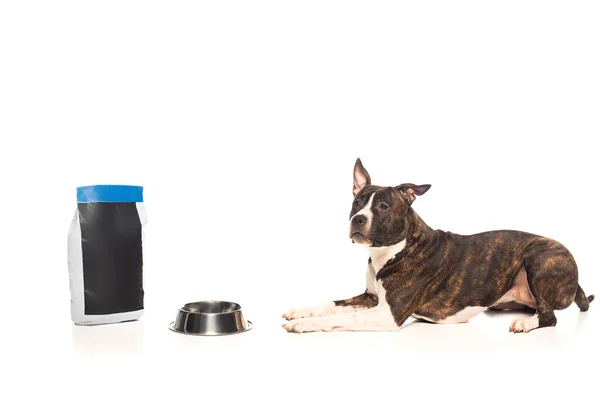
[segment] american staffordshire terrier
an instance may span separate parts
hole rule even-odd
[[[370,254],[365,292],[350,299],[336,301],[316,307],[289,310],[282,316],[289,321],[282,326],[289,332],[342,331],[397,331],[409,317],[436,323],[463,323],[484,310],[525,309],[535,312],[531,317],[513,320],[509,328],[510,332],[528,332],[537,328],[554,326],[557,321],[554,311],[564,309],[575,302],[581,311],[587,311],[594,295],[587,297],[578,283],[578,271],[575,259],[566,247],[554,240],[530,233],[507,230],[491,231],[467,236],[430,228],[411,207],[415,199],[428,191],[432,185],[403,184],[395,187],[372,186],[369,174],[358,158],[354,168],[353,204],[350,214],[349,235],[353,242],[366,246]]]

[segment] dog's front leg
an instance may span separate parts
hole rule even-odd
[[[342,300],[334,301],[317,306],[302,308],[288,310],[282,317],[288,320],[311,317],[321,317],[331,315],[355,312],[361,310],[366,310],[370,308],[375,307],[378,303],[377,295],[365,291],[364,293],[346,300]]]
[[[364,310],[342,313],[320,317],[303,318],[291,320],[282,326],[289,332],[300,333],[304,332],[333,331],[397,331],[410,315],[414,313],[422,295],[417,286],[412,287],[406,286],[394,285],[387,294],[381,281],[377,283],[378,304],[374,307]]]
[[[335,331],[395,331],[399,329],[399,325],[396,322],[389,308],[378,306],[365,310],[337,314],[320,317],[305,318],[292,320],[282,326],[289,332],[302,333],[302,332]]]
[[[316,306],[310,307],[291,309],[284,313],[282,317],[288,320],[311,317],[319,317],[344,313],[349,313],[368,309],[377,306],[378,302],[378,298],[376,293],[375,276],[374,270],[371,262],[369,262],[366,277],[366,289],[364,293],[346,300],[339,300],[330,302]]]

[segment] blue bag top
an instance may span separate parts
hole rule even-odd
[[[103,202],[143,202],[143,186],[116,185],[95,185],[91,186],[77,187],[77,203]]]

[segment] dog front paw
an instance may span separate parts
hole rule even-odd
[[[292,320],[282,325],[285,330],[292,333],[302,333],[313,332],[330,331],[334,328],[322,323],[318,318],[305,318],[301,319]]]
[[[317,317],[329,315],[334,312],[335,304],[332,303],[314,307],[302,308],[291,309],[286,312],[282,315],[282,318],[290,320],[313,317]]]
[[[289,322],[282,325],[282,326],[287,332],[296,333],[302,333],[304,332],[304,328],[302,323],[298,320],[293,320]]]
[[[306,308],[303,308],[299,309],[291,309],[282,315],[282,318],[284,318],[287,320],[291,320],[310,317],[317,316],[315,313],[314,309]]]
[[[296,311],[295,309],[291,309],[287,311],[282,315],[282,319],[283,318],[287,320],[291,320],[295,318],[294,317]]]

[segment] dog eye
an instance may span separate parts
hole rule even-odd
[[[355,200],[354,203],[355,206],[360,206],[360,200]]]
[[[386,210],[390,208],[389,207],[387,204],[383,203],[378,207],[382,210]]]

